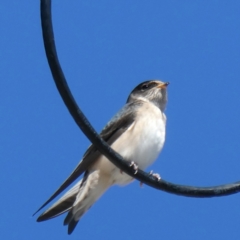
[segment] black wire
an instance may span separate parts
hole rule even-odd
[[[137,174],[134,174],[135,171],[129,166],[129,162],[126,161],[105,142],[99,136],[78,106],[71,93],[62,70],[57,56],[52,25],[51,12],[51,0],[41,0],[41,18],[43,38],[47,59],[57,88],[65,104],[73,118],[79,127],[88,138],[98,149],[104,155],[114,164],[123,171],[143,183],[150,186],[163,191],[174,194],[190,197],[206,198],[207,197],[216,197],[228,195],[240,192],[240,182],[212,187],[196,187],[179,185],[168,182],[162,179],[159,181],[143,171],[138,170]]]

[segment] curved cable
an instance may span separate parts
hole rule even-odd
[[[41,20],[43,37],[46,54],[53,78],[57,88],[65,104],[76,123],[82,131],[87,137],[98,149],[104,155],[114,164],[123,171],[129,175],[143,183],[152,187],[169,193],[190,197],[206,198],[213,197],[218,197],[238,193],[240,190],[240,181],[233,183],[218,186],[208,187],[199,187],[187,186],[171,183],[161,179],[159,181],[144,171],[140,170],[135,174],[135,170],[130,167],[128,162],[125,160],[104,141],[99,136],[78,106],[72,95],[67,83],[58,59],[54,38],[51,13],[51,0],[41,0]]]

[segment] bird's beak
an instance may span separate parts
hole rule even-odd
[[[161,83],[156,87],[159,88],[163,89],[166,88],[169,84],[169,82],[165,82],[167,83]]]

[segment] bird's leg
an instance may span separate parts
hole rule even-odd
[[[136,174],[137,174],[138,170],[138,166],[135,162],[134,164],[134,161],[131,161],[129,165],[129,166],[133,168],[135,172],[133,173]],[[123,172],[121,169],[120,171],[121,175]]]
[[[135,172],[133,173],[136,174],[137,174],[138,170],[138,166],[135,162],[131,161],[129,166],[132,167]]]
[[[152,169],[149,173],[149,175],[155,178],[156,178],[159,182],[161,178],[159,174],[157,173],[153,173]],[[143,185],[142,181],[141,183],[140,181],[140,187],[144,186]]]
[[[150,171],[149,175],[155,178],[156,178],[159,182],[161,178],[159,174],[157,173],[153,173],[153,171]]]

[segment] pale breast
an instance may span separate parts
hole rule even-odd
[[[133,161],[138,165],[140,169],[144,169],[150,165],[155,161],[161,150],[164,144],[165,138],[165,134],[166,118],[164,114],[154,105],[150,103],[145,103],[142,107],[141,111],[138,114],[135,121],[129,128],[126,132],[121,135],[120,139],[115,141],[112,146],[114,150],[121,154],[126,160]],[[115,173],[115,179],[117,183],[122,184],[126,183],[130,181],[130,177],[126,175]]]
[[[135,125],[133,129],[133,133],[131,135],[135,136],[133,147],[134,150],[132,154],[131,159],[138,164],[141,169],[144,169],[150,165],[155,161],[163,146],[165,141],[165,118],[162,112],[154,105],[150,103],[145,103],[142,110],[137,116]]]

